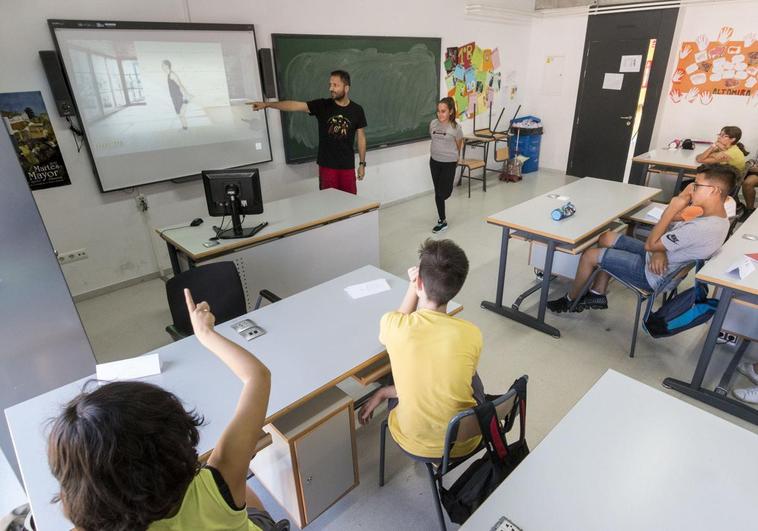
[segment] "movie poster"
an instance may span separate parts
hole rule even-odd
[[[0,93],[0,117],[11,139],[31,190],[37,190],[70,184],[70,179],[66,169],[58,143],[47,113],[41,92],[27,92]]]

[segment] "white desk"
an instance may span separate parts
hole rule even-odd
[[[719,251],[696,275],[697,279],[721,288],[718,307],[712,319],[692,380],[688,382],[667,377],[662,384],[726,412],[758,425],[758,410],[734,399],[728,397],[731,378],[736,367],[750,343],[750,337],[758,337],[758,272],[754,272],[741,281],[737,275],[725,272],[728,268],[747,253],[758,253],[758,241],[744,238],[747,234],[758,238],[758,213],[754,213],[740,226]],[[730,315],[740,313],[747,315],[741,319],[748,322],[747,338],[743,340],[714,391],[701,387],[716,344],[716,339]]]
[[[672,531],[676,530],[699,531],[756,529],[755,513],[744,508],[754,506],[758,494],[758,462],[755,458],[758,445],[758,436],[733,424],[613,371],[609,370],[469,519],[460,531],[488,531],[503,515],[525,531]]]
[[[370,265],[247,314],[268,333],[250,342],[245,342],[230,326],[243,317],[216,326],[220,333],[250,349],[269,367],[272,376],[271,391],[267,414],[267,423],[387,355],[378,340],[380,318],[386,312],[398,308],[409,282]],[[143,380],[159,385],[180,397],[188,408],[196,408],[209,422],[200,428],[199,455],[210,450],[233,415],[242,384],[227,367],[192,336],[159,349],[163,367],[163,373]],[[46,441],[43,422],[59,414],[60,406],[78,394],[86,378],[6,409],[6,414],[23,478],[38,527],[44,531],[70,529],[58,506],[48,502],[59,487],[48,469],[46,457]],[[390,291],[353,301],[344,291],[344,287],[384,277],[392,287]],[[461,307],[452,302],[448,308],[452,313]]]
[[[700,164],[695,159],[696,155],[705,150],[696,145],[696,149],[692,150],[676,149],[672,150],[666,149],[659,149],[644,153],[633,158],[631,162],[643,165],[643,174],[644,182],[647,183],[648,171],[653,167],[661,171],[674,173],[678,176],[674,189],[674,194],[677,194],[680,189],[683,178],[686,173],[693,173]]]
[[[645,203],[658,193],[658,189],[594,178],[586,177],[490,216],[486,219],[488,223],[502,227],[500,262],[495,302],[483,301],[481,307],[556,337],[560,337],[560,331],[556,328],[546,324],[544,319],[554,254],[557,246],[567,250],[576,247],[606,228],[617,218]],[[517,305],[506,307],[502,304],[508,243],[511,236],[542,242],[547,245],[540,300],[537,318],[520,311]],[[551,219],[552,210],[564,204],[568,199],[576,206],[576,213],[571,217],[558,221]],[[520,300],[536,289],[532,288],[521,295]],[[555,196],[563,196],[569,198],[561,200]]]
[[[268,226],[251,238],[219,240],[219,244],[209,248],[204,246],[215,233],[212,227],[221,223],[221,218],[204,217],[206,222],[196,227],[183,226],[155,229],[166,242],[174,274],[199,264],[230,260],[234,262],[241,276],[248,309],[252,308],[258,292],[262,289],[268,289],[280,296],[285,297],[303,290],[367,264],[379,266],[378,219],[379,203],[335,189],[326,189],[267,203],[262,214],[246,216],[244,226],[251,227],[267,220]]]

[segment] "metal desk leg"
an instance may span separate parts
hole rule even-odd
[[[675,390],[706,404],[752,423],[758,425],[758,410],[733,399],[728,398],[718,391],[712,391],[701,387],[715,347],[718,334],[722,327],[734,290],[725,286],[722,290],[720,301],[714,316],[691,382],[687,382],[671,378],[663,379],[663,386]]]
[[[677,179],[676,181],[673,195],[675,196],[679,194],[681,190],[681,187],[684,175],[684,169],[679,169],[677,175]]]
[[[720,395],[726,397],[728,393],[731,380],[735,371],[750,343],[749,339],[742,338],[740,341],[740,345],[734,355],[723,375],[719,383],[715,388],[715,392]]]
[[[555,241],[548,242],[547,254],[545,264],[538,319],[512,307],[504,307],[502,303],[507,255],[508,243],[510,228],[504,227],[502,236],[500,262],[495,302],[482,301],[481,307],[547,334],[557,338],[560,337],[560,331],[556,328],[546,324],[544,318],[546,306],[555,245]]]
[[[174,275],[178,275],[181,271],[179,264],[176,248],[170,243],[166,242],[167,247],[168,249],[168,253]]]

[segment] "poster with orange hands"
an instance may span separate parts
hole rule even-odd
[[[716,98],[724,96],[744,96],[749,103],[758,105],[758,39],[757,33],[748,33],[740,40],[734,40],[734,28],[723,26],[713,41],[705,34],[701,34],[693,41],[683,42],[678,52],[678,65],[672,77],[672,86],[668,97],[675,103],[685,102],[708,105]]]

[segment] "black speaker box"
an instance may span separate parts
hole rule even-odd
[[[73,116],[75,113],[73,101],[65,79],[58,55],[55,51],[39,51],[39,55],[55,101],[58,112],[61,117]]]
[[[272,50],[269,48],[263,48],[258,50],[264,96],[267,98],[278,98]]]

